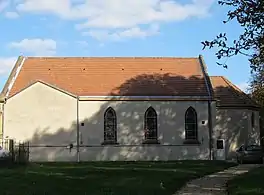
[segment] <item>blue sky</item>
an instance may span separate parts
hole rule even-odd
[[[241,88],[245,90],[250,73],[249,64],[247,58],[243,56],[238,56],[227,60],[229,68],[225,69],[216,65],[217,60],[214,54],[216,50],[208,50],[202,51],[201,41],[213,39],[219,32],[226,32],[230,40],[236,38],[242,30],[235,22],[228,24],[223,24],[222,21],[226,18],[227,8],[219,6],[216,0],[135,0],[131,1],[127,0],[0,0],[0,22],[1,26],[0,47],[0,87],[2,88],[18,55],[33,56],[163,56],[186,57],[195,57],[201,54],[203,55],[210,75],[221,75],[225,76]]]

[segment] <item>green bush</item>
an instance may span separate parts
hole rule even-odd
[[[13,163],[12,158],[12,156],[11,155],[7,155],[5,156],[1,156],[0,159],[0,167],[5,166],[11,165]]]

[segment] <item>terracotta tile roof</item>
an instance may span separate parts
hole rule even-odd
[[[199,58],[176,58],[164,57],[160,58],[156,57],[119,57],[115,58],[111,57],[65,57],[51,57],[47,58],[35,57],[26,58],[9,94],[11,96],[17,93],[31,84],[35,82],[40,81],[50,84],[75,95],[84,96],[103,96],[112,95],[143,96],[170,96],[174,95],[181,96],[208,96],[208,94]]]
[[[229,81],[229,80],[222,76],[210,76],[210,78],[212,85],[214,93],[214,98],[219,101],[217,103],[218,106],[227,107],[231,106],[248,107],[259,107],[259,105],[254,102],[250,97]]]

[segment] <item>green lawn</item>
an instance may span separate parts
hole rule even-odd
[[[55,163],[33,164],[26,167],[9,168],[0,168],[0,186],[1,195],[76,195],[126,195],[130,194],[137,195],[167,195],[172,194],[189,180],[236,165],[232,163],[228,163],[217,161],[176,161],[174,162],[94,162],[75,164],[77,163]]]
[[[234,178],[233,180],[229,181],[228,186],[229,191],[231,195],[257,195],[264,194],[264,167],[260,167],[260,168],[253,169],[253,170],[247,173]]]

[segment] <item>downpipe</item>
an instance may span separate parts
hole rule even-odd
[[[77,125],[76,123],[77,127],[77,136],[76,134],[77,140],[77,161],[79,164],[80,160],[80,139],[79,124],[79,96],[76,97],[77,103],[77,117],[76,121]]]

